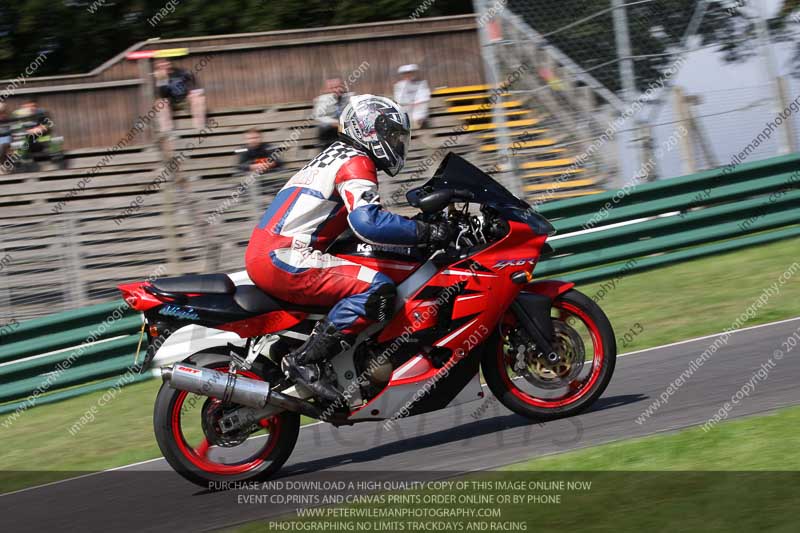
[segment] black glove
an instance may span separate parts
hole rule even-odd
[[[417,234],[420,244],[444,247],[451,242],[454,234],[452,227],[447,222],[428,223],[417,221]]]

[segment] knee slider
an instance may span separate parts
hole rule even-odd
[[[365,304],[365,318],[382,322],[390,318],[393,314],[396,297],[396,287],[390,283],[384,283],[377,288],[373,293],[369,295]]]

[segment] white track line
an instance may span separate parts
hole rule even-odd
[[[648,348],[616,355],[618,358],[685,344],[716,337],[726,333],[735,334],[739,332],[747,331],[791,322],[800,320],[800,317],[793,318],[752,326],[728,332],[721,332],[676,342],[660,346]],[[82,479],[110,472],[118,471],[153,462],[163,460],[163,456],[151,459],[87,474],[22,489],[8,493],[0,494],[0,498],[35,490],[68,482]],[[321,421],[317,421],[309,424],[301,425],[300,430],[326,423]],[[486,387],[486,383],[481,386]]]
[[[681,345],[702,340],[713,338],[728,333],[732,335],[740,332],[758,329],[760,328],[777,325],[800,320],[800,316],[792,318],[743,328],[726,332],[722,332],[671,343],[665,345],[638,350],[618,355],[619,357],[641,353],[649,351]]]

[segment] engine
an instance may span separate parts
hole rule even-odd
[[[369,400],[381,392],[390,381],[393,371],[414,355],[419,352],[420,348],[417,341],[413,338],[393,350],[385,345],[381,346],[370,342],[364,343],[358,347],[354,356],[354,362],[359,380],[362,398]]]

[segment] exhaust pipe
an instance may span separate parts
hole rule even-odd
[[[314,418],[320,418],[321,412],[312,404],[304,400],[275,391],[270,390],[269,383],[228,373],[181,363],[177,363],[170,367],[162,367],[162,379],[174,389],[188,391],[199,395],[213,397],[220,399],[226,403],[230,402],[260,410],[270,406],[285,410],[296,412]]]

